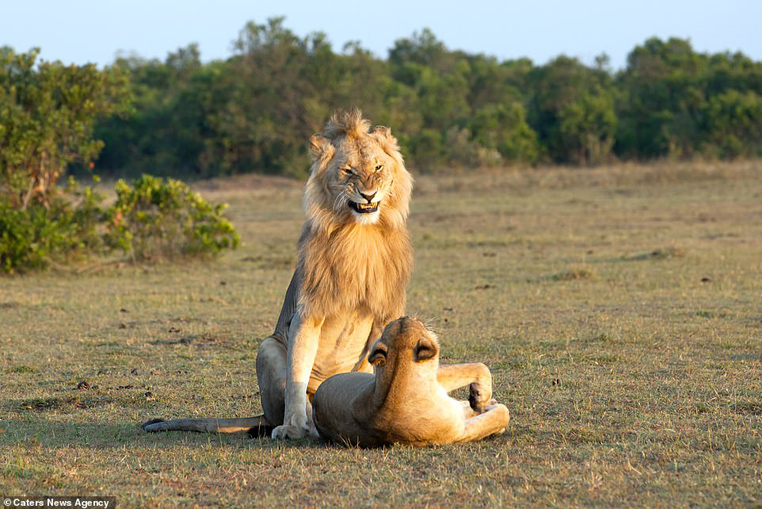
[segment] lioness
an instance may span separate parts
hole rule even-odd
[[[477,440],[503,431],[509,422],[508,408],[492,400],[491,374],[486,366],[480,363],[439,366],[439,347],[437,339],[420,321],[406,316],[388,324],[382,337],[372,348],[369,360],[375,367],[375,376],[367,373],[346,373],[333,376],[320,385],[313,399],[315,424],[321,435],[336,442],[369,447],[398,443],[420,446],[434,444],[447,444]],[[470,384],[469,406],[448,396],[447,392]]]
[[[317,436],[311,415],[310,399],[322,381],[335,374],[352,371],[372,371],[366,359],[370,346],[379,338],[386,323],[404,314],[406,289],[412,268],[412,249],[406,224],[413,181],[405,166],[396,140],[386,126],[372,127],[357,109],[333,114],[323,133],[311,136],[309,146],[313,159],[303,201],[306,219],[298,244],[298,263],[288,288],[274,333],[261,344],[255,363],[264,416],[240,419],[184,419],[173,421],[150,421],[142,426],[148,431],[186,430],[216,432],[253,431],[272,428],[272,438],[299,438],[307,434]]]

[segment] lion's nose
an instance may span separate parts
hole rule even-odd
[[[373,192],[372,194],[366,194],[362,192],[360,192],[360,195],[364,198],[365,198],[368,203],[372,203],[372,199],[376,196],[377,192]]]

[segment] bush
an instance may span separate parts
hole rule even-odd
[[[108,232],[105,237],[109,246],[120,249],[134,260],[151,260],[189,256],[215,255],[225,248],[236,248],[239,242],[239,235],[231,223],[222,216],[227,204],[210,204],[181,181],[170,179],[166,180],[148,175],[144,175],[129,184],[120,179],[116,185],[117,201],[107,212]]]
[[[48,268],[53,262],[62,263],[76,257],[105,254],[116,248],[137,261],[185,257],[212,256],[227,248],[235,248],[239,242],[239,236],[232,224],[223,215],[226,204],[210,204],[179,181],[170,179],[166,181],[145,174],[130,185],[121,180],[116,183],[117,202],[104,210],[101,206],[104,197],[89,187],[80,190],[75,181],[70,179],[63,195],[57,195],[50,200],[48,206],[35,202],[26,209],[17,209],[9,202],[0,200],[0,273],[14,273]]]
[[[85,252],[98,252],[102,246],[102,240],[98,234],[97,227],[102,218],[102,212],[99,206],[102,196],[87,188],[81,193],[75,190],[75,196],[81,197],[80,203],[76,205],[65,199],[58,197],[50,202],[47,208],[39,203],[22,210],[15,209],[9,202],[0,201],[0,272],[11,273],[33,269],[45,269],[55,260],[60,261]]]

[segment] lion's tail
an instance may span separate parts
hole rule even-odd
[[[148,432],[173,431],[188,431],[212,433],[223,433],[248,432],[253,436],[266,436],[275,428],[262,415],[257,417],[224,419],[206,418],[181,419],[166,421],[162,419],[153,419],[143,424],[142,429]]]

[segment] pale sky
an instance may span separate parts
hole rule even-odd
[[[615,68],[623,66],[630,50],[651,36],[689,38],[696,50],[704,52],[741,51],[756,60],[762,60],[762,0],[643,0],[635,1],[595,0],[504,1],[492,0],[431,1],[397,0],[248,0],[185,1],[169,0],[98,0],[0,0],[0,46],[7,45],[20,52],[39,45],[44,59],[80,64],[92,61],[101,65],[112,63],[117,52],[134,53],[144,57],[165,59],[167,53],[194,42],[199,43],[203,61],[230,57],[231,42],[249,19],[262,24],[271,16],[286,16],[285,26],[301,37],[315,31],[325,31],[336,52],[347,42],[355,39],[378,56],[385,58],[394,41],[428,26],[448,48],[493,55],[502,60],[527,56],[539,65],[560,54],[575,56],[590,65],[601,52],[608,53]]]

